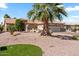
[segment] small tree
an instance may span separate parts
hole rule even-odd
[[[13,25],[9,25],[8,27],[8,31],[9,31],[12,36],[15,31],[15,26]]]
[[[17,19],[15,16],[13,19]]]
[[[5,13],[4,18],[12,18],[7,14],[6,15]]]
[[[20,19],[16,19],[16,24],[15,22],[16,30],[19,31],[23,31],[25,28],[25,26],[22,20]]]

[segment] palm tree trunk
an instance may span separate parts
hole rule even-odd
[[[48,25],[48,20],[44,20],[43,30],[41,34],[43,36],[51,36],[51,33],[49,31],[49,27],[48,29],[49,23]]]

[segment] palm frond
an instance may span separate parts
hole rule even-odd
[[[34,20],[32,21],[37,20],[44,21],[45,19],[49,19],[47,20],[53,22],[53,19],[54,21],[57,17],[60,21],[63,19],[63,16],[67,16],[67,12],[64,10],[64,6],[61,7],[61,5],[64,5],[61,3],[43,3],[39,4],[41,3],[37,3],[33,5],[33,9],[32,10],[28,12],[28,18]]]

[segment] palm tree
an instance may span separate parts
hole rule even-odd
[[[4,18],[12,18],[7,14],[6,15],[5,13]]]
[[[40,3],[42,4],[36,3],[38,4],[34,4],[32,10],[31,9],[28,13],[28,18],[34,20],[32,21],[37,20],[43,21],[44,24],[42,33],[41,34],[41,35],[45,35],[50,36],[51,35],[49,31],[49,27],[48,27],[49,25],[49,21],[52,22],[57,19],[61,21],[63,17],[62,16],[62,15],[67,16],[67,12],[65,11],[62,3]]]

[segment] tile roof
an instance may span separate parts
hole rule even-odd
[[[8,24],[15,24],[16,20],[12,18],[5,18],[4,22]],[[27,22],[27,20],[23,19],[23,22]]]
[[[29,20],[23,19],[23,22],[27,24],[43,24],[43,22],[41,21],[35,20],[34,22],[31,20]],[[15,19],[11,18],[5,18],[5,21],[4,22],[8,24],[15,24]],[[63,24],[63,23],[59,21],[55,21],[52,23],[59,24]],[[49,21],[49,23],[50,23],[50,22]]]
[[[4,21],[5,23],[10,24],[15,24],[15,19],[10,18],[6,18]]]

